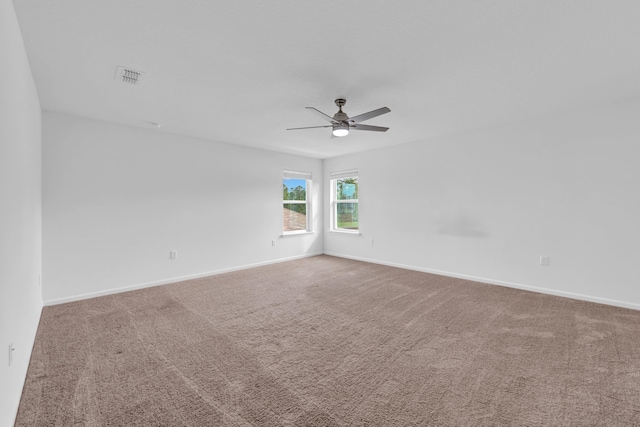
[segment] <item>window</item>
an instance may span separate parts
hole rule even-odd
[[[310,190],[311,182],[311,173],[304,172],[284,171],[283,174],[283,228],[284,234],[293,234],[311,231],[310,222],[308,194]]]
[[[337,172],[331,174],[331,229],[334,231],[349,232],[356,232],[359,230],[358,209],[358,172],[355,170],[351,171]]]

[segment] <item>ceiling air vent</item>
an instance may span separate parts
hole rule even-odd
[[[140,85],[144,79],[145,73],[140,71],[135,70],[127,67],[119,66],[117,69],[116,80],[126,83],[136,85]]]

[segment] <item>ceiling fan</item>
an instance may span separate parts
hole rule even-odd
[[[331,127],[333,136],[340,137],[348,135],[350,130],[360,130],[369,131],[386,132],[389,128],[385,127],[366,125],[360,123],[391,111],[389,108],[385,107],[352,117],[348,117],[348,115],[342,111],[342,106],[346,105],[346,100],[341,98],[335,99],[335,104],[339,107],[339,111],[332,117],[324,113],[313,107],[304,107],[318,113],[322,118],[331,123],[330,125],[293,128],[286,129],[289,130],[295,130],[317,128],[326,128]]]

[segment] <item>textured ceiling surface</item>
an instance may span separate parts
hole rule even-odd
[[[155,131],[182,134],[217,141],[322,158],[415,141],[640,95],[640,0],[553,0],[509,1],[467,0],[397,1],[362,0],[309,2],[297,0],[256,1],[154,0],[14,0],[14,4],[43,109],[155,129],[148,121],[163,124]],[[303,107],[311,105],[332,116],[338,110],[332,101],[341,96],[348,100],[344,110],[352,116],[385,106],[392,111],[365,123],[390,127],[387,133],[353,132],[345,138],[330,138],[330,129],[286,131],[288,127],[323,125],[324,121]],[[142,85],[124,85],[114,79],[118,65],[147,72]]]

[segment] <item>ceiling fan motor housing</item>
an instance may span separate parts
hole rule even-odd
[[[347,114],[342,111],[342,106],[346,105],[346,100],[341,98],[339,98],[334,101],[335,103],[339,108],[339,110],[333,117],[334,120],[340,122],[344,122],[348,120],[349,118]]]
[[[349,118],[347,114],[341,111],[340,111],[336,113],[333,118],[335,121],[342,122],[347,121]]]

